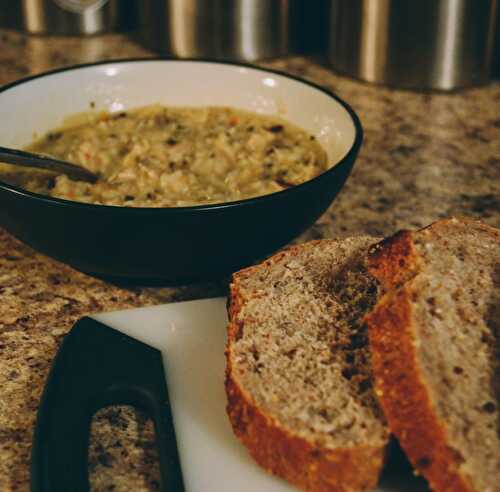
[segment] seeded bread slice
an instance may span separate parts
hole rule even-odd
[[[377,240],[368,236],[337,241],[329,240],[315,241],[293,247],[277,254],[263,263],[236,273],[232,278],[227,349],[226,389],[228,400],[227,411],[234,431],[258,463],[269,471],[308,491],[327,492],[352,492],[368,490],[375,486],[384,460],[384,451],[389,437],[383,416],[372,389],[367,333],[362,318],[374,302],[375,283],[367,274],[364,260],[368,247]]]
[[[390,426],[415,468],[427,478],[432,489],[439,492],[500,492],[500,454],[498,397],[499,393],[498,351],[500,316],[500,231],[473,220],[448,219],[439,221],[417,232],[401,232],[372,248],[368,259],[370,273],[379,280],[383,294],[367,318],[376,392]]]

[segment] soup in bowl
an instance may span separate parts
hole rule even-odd
[[[43,188],[31,188],[24,179],[0,178],[0,225],[37,250],[90,274],[130,282],[175,284],[217,278],[275,251],[309,227],[330,205],[348,177],[362,143],[362,129],[356,113],[337,96],[314,84],[277,72],[239,64],[181,60],[148,59],[107,62],[67,68],[21,80],[0,89],[0,106],[7,117],[0,119],[0,146],[31,149],[61,157],[80,154],[82,163],[103,173],[102,191],[95,192],[65,178],[46,175]],[[143,141],[140,131],[132,126],[128,135],[113,137],[115,124],[127,123],[129,118],[142,125],[164,125],[151,144]],[[88,141],[76,139],[73,146],[71,133],[86,125],[89,130],[101,124],[106,143],[88,146]],[[190,130],[182,118],[189,117],[207,123],[205,130]],[[111,148],[110,140],[123,137],[124,142]],[[118,194],[108,187],[108,180],[118,184]]]

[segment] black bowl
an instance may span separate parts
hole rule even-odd
[[[176,284],[218,278],[269,254],[289,242],[313,223],[329,206],[349,176],[362,142],[362,129],[358,118],[352,109],[336,96],[313,84],[276,72],[254,68],[247,65],[193,61],[149,60],[127,60],[69,68],[25,79],[0,89],[0,106],[4,100],[16,107],[9,96],[29,98],[31,84],[37,93],[37,83],[52,77],[51,85],[56,93],[58,77],[84,70],[118,68],[132,73],[136,64],[138,72],[150,63],[175,65],[176,73],[185,63],[203,72],[205,66],[222,70],[243,70],[283,84],[300,85],[305,92],[321,93],[343,110],[352,121],[354,138],[348,143],[347,151],[337,164],[316,178],[281,192],[242,201],[204,206],[169,208],[138,208],[92,205],[42,196],[0,182],[0,225],[34,249],[92,275],[130,282]],[[3,133],[2,143],[13,146],[18,140]],[[57,119],[53,116],[41,131],[49,129]],[[71,113],[66,104],[61,114]],[[142,104],[131,99],[130,106]],[[33,120],[43,121],[42,113]],[[21,87],[27,94],[15,93]]]

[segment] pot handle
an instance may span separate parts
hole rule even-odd
[[[53,362],[42,396],[34,432],[31,462],[31,492],[89,492],[88,465],[88,449],[91,420],[95,412],[105,406],[113,404],[130,404],[147,412],[154,422],[156,442],[159,453],[162,492],[184,491],[184,488],[162,358],[160,351],[90,318],[86,317],[78,321],[65,338]]]

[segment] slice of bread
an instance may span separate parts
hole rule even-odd
[[[277,254],[261,264],[236,273],[232,278],[227,348],[226,390],[228,398],[227,412],[235,432],[258,463],[269,471],[308,491],[349,492],[371,490],[377,483],[389,434],[372,388],[369,350],[364,315],[374,305],[375,281],[367,275],[364,259],[369,246],[377,240],[368,236],[337,241],[331,240],[314,241],[293,247]]]
[[[369,271],[379,282],[383,294],[367,318],[376,392],[391,429],[416,469],[426,477],[432,489],[439,492],[500,492],[499,385],[500,263],[500,231],[474,220],[447,219],[439,221],[420,231],[399,233],[372,248],[368,261]]]

